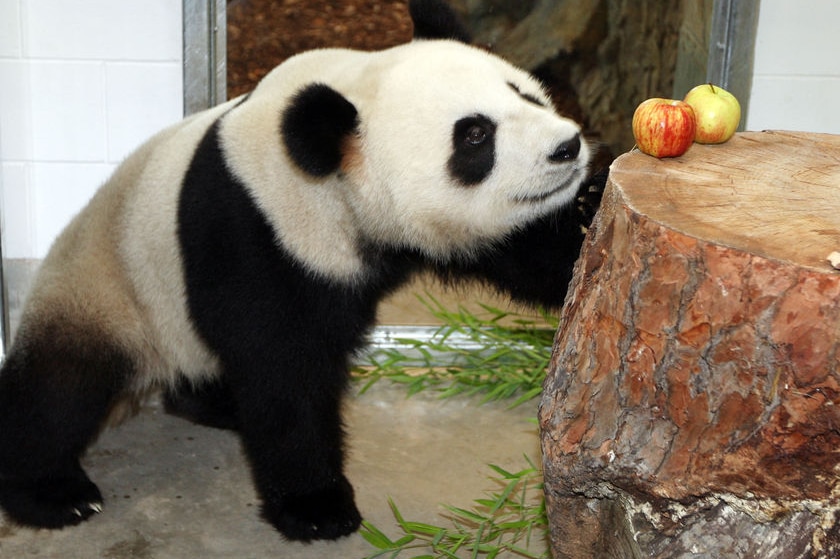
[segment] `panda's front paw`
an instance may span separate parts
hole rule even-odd
[[[335,539],[355,532],[360,526],[361,516],[355,504],[352,486],[343,475],[339,480],[323,489],[295,495],[285,495],[281,498],[267,499],[263,502],[262,512],[264,517],[283,534],[291,540],[308,541],[319,539]]]

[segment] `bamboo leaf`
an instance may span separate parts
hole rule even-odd
[[[460,508],[451,506],[446,506],[445,508],[457,516],[461,518],[469,520],[477,523],[481,523],[487,520],[484,516],[465,509]]]
[[[389,550],[395,547],[394,543],[382,532],[373,525],[366,521],[362,521],[362,526],[360,533],[363,538],[376,548]]]
[[[416,540],[416,536],[412,534],[407,534],[407,535],[395,541],[393,547],[396,548],[403,548],[408,544]]]

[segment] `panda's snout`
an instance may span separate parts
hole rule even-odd
[[[556,147],[553,153],[549,156],[549,160],[554,163],[560,163],[575,160],[579,155],[581,148],[581,142],[580,135],[577,134],[569,140],[563,142]]]

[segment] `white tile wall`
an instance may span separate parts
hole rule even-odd
[[[29,200],[38,226],[34,230],[32,246],[36,255],[45,255],[55,238],[78,211],[83,203],[90,199],[105,177],[111,173],[115,166],[107,164],[37,162],[32,164],[29,180]]]
[[[181,0],[82,0],[71,2],[52,0],[0,0],[0,181],[3,224],[2,239],[5,258],[42,258],[56,235],[126,155],[157,130],[182,118],[182,37]]]
[[[0,58],[0,161],[25,161],[31,159],[32,153],[31,112],[28,107],[31,96],[30,89],[30,64],[18,58],[10,59]]]
[[[147,138],[181,117],[182,107],[180,88],[183,73],[180,61],[176,64],[114,63],[106,64],[105,97],[107,121],[108,153],[108,161],[118,162],[130,153],[138,145],[138,138]],[[178,85],[178,97],[173,99],[173,83]]]
[[[32,137],[32,157],[34,161],[60,161],[103,162],[106,156],[104,80],[102,63],[52,60],[48,61],[35,60],[29,63],[29,90],[28,109],[31,113]]]
[[[781,129],[833,133],[840,134],[840,111],[831,109],[840,97],[840,4],[837,0],[761,0],[755,56],[753,84],[746,126],[750,130]]]
[[[748,122],[748,128],[752,130],[762,130],[771,129],[807,131],[840,134],[840,112],[835,108],[840,98],[840,76],[754,76]]]
[[[23,5],[24,42],[28,56],[35,58],[57,58],[64,59],[156,61],[179,60],[181,46],[180,1],[164,0],[78,0],[71,2],[62,2],[58,0],[20,0]]]
[[[0,13],[4,17],[0,17],[0,57],[20,57],[22,53],[19,0],[0,0]]]
[[[34,235],[29,235],[34,229],[32,221],[32,204],[31,199],[32,191],[29,187],[29,174],[30,166],[24,163],[4,163],[1,168],[0,183],[3,187],[0,193],[0,203],[3,209],[2,217],[3,221],[3,250],[7,247],[14,247],[14,253],[19,257],[28,257],[35,254],[35,240]],[[4,123],[0,120],[0,130]]]

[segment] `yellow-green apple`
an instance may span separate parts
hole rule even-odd
[[[652,98],[644,101],[636,108],[632,121],[632,128],[637,147],[645,153],[659,158],[680,156],[690,147],[694,140],[695,134],[695,119],[692,107],[683,101],[671,99],[657,98]]]
[[[704,144],[715,144],[722,143],[730,139],[735,132],[740,121],[741,111],[740,105],[736,97],[724,89],[710,84],[702,84],[693,88],[688,92],[683,100],[694,108],[696,124],[695,141]]]

